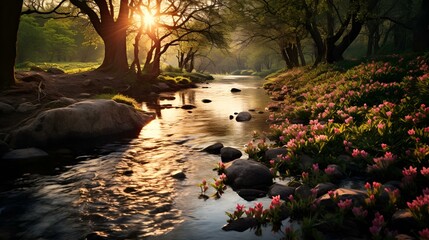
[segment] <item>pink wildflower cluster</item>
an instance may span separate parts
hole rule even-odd
[[[370,166],[370,170],[381,169],[385,169],[391,165],[396,161],[397,158],[398,157],[390,152],[385,152],[384,156],[376,158],[373,158],[374,165]]]
[[[429,240],[429,228],[426,228],[420,231],[419,230],[419,234],[420,240]]]
[[[361,157],[364,158],[368,157],[368,153],[364,150],[354,149],[352,153],[352,157],[357,158]]]
[[[344,200],[340,200],[337,204],[337,206],[341,209],[339,210],[343,212],[349,209],[353,206],[353,202],[352,199],[348,199]]]
[[[374,214],[376,215],[375,216],[372,222],[372,226],[369,229],[370,233],[374,236],[379,236],[382,229],[385,224],[384,218],[385,217],[378,212]]]
[[[417,220],[424,220],[428,221],[429,219],[429,188],[427,188],[423,190],[423,195],[418,196],[411,202],[407,202],[407,205],[410,210]]]
[[[352,212],[356,218],[362,218],[362,219],[366,217],[368,215],[368,211],[364,209],[364,208],[360,206],[361,207],[354,207],[352,208]]]
[[[412,166],[409,166],[409,168],[405,168],[402,170],[403,180],[402,178],[403,183],[407,185],[412,183],[416,177],[417,175],[417,168]]]

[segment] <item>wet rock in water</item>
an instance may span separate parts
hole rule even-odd
[[[264,112],[262,111],[258,111],[258,114],[264,114]]]
[[[238,115],[238,112],[235,112],[232,114],[237,115]]]
[[[238,189],[262,189],[267,188],[272,185],[273,181],[272,182],[273,177],[268,167],[260,163],[253,160],[248,160],[238,159],[233,161],[231,165],[226,168],[225,173],[227,177],[227,181],[233,188]]]
[[[41,113],[31,121],[25,125],[11,133],[11,146],[17,147],[44,146],[54,144],[58,144],[65,141],[74,141],[86,139],[92,139],[109,136],[128,135],[137,135],[143,126],[153,119],[153,115],[145,113],[127,105],[116,102],[112,100],[88,100],[73,104],[67,107],[48,110]]]
[[[17,109],[17,111],[23,113],[35,110],[36,109],[41,105],[37,104],[33,104],[29,102],[25,102],[25,103],[20,104]]]
[[[273,149],[269,149],[265,152],[264,156],[267,161],[272,160],[278,160],[279,158],[279,156],[283,156],[287,154],[288,152],[289,151],[285,148],[271,148]]]
[[[15,108],[12,106],[6,103],[0,102],[0,114],[5,113],[10,113],[15,111]]]
[[[260,190],[256,189],[240,189],[236,191],[238,195],[247,201],[252,201],[258,198],[261,198],[266,196],[267,192],[265,191]]]
[[[175,171],[171,173],[171,177],[175,178],[176,179],[182,180],[186,178],[186,176],[184,172],[180,170],[176,170],[178,171]]]
[[[238,113],[238,114],[236,118],[236,121],[239,122],[250,121],[252,117],[250,113],[248,112],[242,112]]]
[[[220,154],[221,150],[224,146],[222,143],[218,142],[213,144],[209,146],[208,146],[201,151],[204,151],[211,154]]]
[[[126,187],[124,190],[125,193],[130,193],[138,191],[134,188],[136,187]]]
[[[213,101],[209,99],[203,99],[202,102],[205,103],[210,103]]]
[[[268,192],[268,196],[271,198],[275,196],[280,195],[280,198],[283,200],[287,200],[289,196],[294,194],[295,190],[295,188],[294,187],[286,186],[281,184],[275,183],[270,188]]]
[[[159,96],[159,100],[167,100],[171,101],[176,99],[175,96],[170,95],[166,94],[160,94]]]
[[[330,190],[334,190],[338,188],[335,184],[328,182],[324,183],[320,183],[316,185],[313,189],[315,189],[317,192],[317,197],[323,196],[323,195],[327,194]]]
[[[235,116],[231,115],[229,117],[230,120],[234,119],[234,117]]]
[[[240,158],[242,155],[241,151],[237,149],[230,147],[224,147],[220,149],[221,158],[222,162],[229,162],[236,159]]]
[[[257,110],[253,109],[250,109],[247,111],[251,112],[255,112]]]
[[[123,175],[128,176],[132,176],[133,172],[134,174],[133,170],[127,170],[123,172]]]
[[[193,111],[189,111],[191,110],[187,111],[189,113],[193,113]]]
[[[24,148],[22,149],[17,149],[10,151],[3,155],[2,159],[5,160],[29,160],[34,159],[45,158],[49,156],[49,154],[42,150],[37,148]]]
[[[227,231],[232,231],[243,232],[250,228],[256,227],[258,224],[257,220],[254,218],[244,217],[246,218],[240,218],[236,220],[232,220],[222,227],[222,230]]]
[[[105,240],[108,239],[104,237],[99,235],[98,233],[91,233],[87,235],[86,234],[85,240]]]
[[[188,104],[183,105],[181,108],[187,110],[193,109],[197,107],[196,106]]]
[[[241,92],[241,90],[237,88],[232,88],[231,91],[231,92],[235,93],[233,92]]]

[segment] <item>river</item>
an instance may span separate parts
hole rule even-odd
[[[0,191],[0,239],[83,239],[87,236],[100,236],[109,239],[224,239],[280,239],[280,235],[272,233],[269,228],[264,228],[262,237],[258,237],[252,231],[238,232],[226,232],[221,229],[227,219],[225,211],[232,212],[237,203],[252,207],[255,202],[247,202],[229,188],[225,192],[220,199],[209,198],[205,200],[199,198],[200,191],[197,184],[206,178],[209,182],[218,175],[212,170],[220,160],[219,155],[211,155],[201,151],[205,147],[216,142],[239,149],[244,153],[244,145],[252,139],[253,131],[268,131],[267,119],[269,114],[265,109],[270,100],[261,87],[264,80],[252,77],[218,76],[208,84],[200,84],[198,88],[171,93],[175,100],[161,100],[159,104],[171,104],[172,108],[154,109],[152,104],[144,103],[142,109],[157,112],[157,118],[143,128],[138,138],[121,140],[98,146],[89,153],[76,158],[80,160],[57,168],[48,174],[28,173],[14,180]],[[233,113],[251,110],[252,118],[249,122],[239,122],[228,119]],[[170,173],[181,170],[187,175],[183,180],[173,178]],[[177,108],[185,104],[195,105],[196,109],[188,110]],[[263,198],[257,200],[268,206],[271,199]],[[243,90],[235,94],[229,90],[234,87]],[[202,99],[210,99],[211,103],[203,103]],[[214,189],[209,189],[208,194],[214,193]]]

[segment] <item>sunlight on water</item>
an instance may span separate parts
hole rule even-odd
[[[239,238],[254,239],[274,239],[269,229],[263,238],[257,237],[251,232],[242,233],[224,232],[220,229],[226,222],[225,211],[231,211],[237,203],[250,205],[229,188],[220,200],[210,199],[206,200],[198,199],[199,193],[198,183],[203,179],[209,180],[218,176],[211,170],[220,159],[219,156],[202,153],[201,149],[215,142],[221,142],[226,146],[236,147],[244,153],[244,145],[251,139],[253,130],[268,130],[266,120],[269,114],[264,110],[269,101],[263,90],[259,88],[262,82],[257,79],[229,77],[225,79],[218,79],[199,88],[173,93],[175,100],[161,100],[159,104],[171,104],[171,108],[166,109],[154,108],[154,104],[144,104],[143,110],[157,111],[158,117],[142,129],[138,138],[107,144],[98,148],[84,160],[68,167],[52,176],[29,174],[15,181],[13,189],[0,193],[0,239],[83,239],[91,233],[111,239],[202,239],[235,239]],[[228,118],[236,112],[252,110],[252,119],[248,122],[238,122]],[[174,171],[183,171],[186,175],[186,179],[180,180],[171,177]],[[187,103],[197,107],[191,110],[186,110],[179,108]],[[242,89],[240,93],[231,93],[231,87]],[[202,99],[211,99],[211,103],[203,103]],[[6,218],[2,216],[14,216]]]

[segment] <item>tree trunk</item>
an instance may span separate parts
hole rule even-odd
[[[23,0],[13,0],[6,3],[0,8],[0,28],[2,32],[1,36],[1,40],[2,52],[0,55],[0,89],[5,89],[15,84],[15,75],[14,70],[16,54],[16,47],[17,35],[20,19],[21,9],[22,11]]]
[[[298,37],[296,37],[296,43],[299,57],[301,62],[301,66],[306,66],[306,63],[305,58],[303,52],[302,46],[300,41]]]
[[[413,35],[413,50],[416,51],[425,51],[429,49],[429,0],[423,0],[420,8],[416,17],[415,18],[414,22]]]
[[[98,69],[102,71],[124,72],[128,71],[128,64],[126,48],[126,31],[119,28],[120,24],[114,24],[109,30],[109,31],[101,36],[103,40],[105,47],[105,53],[103,61],[101,65]]]

